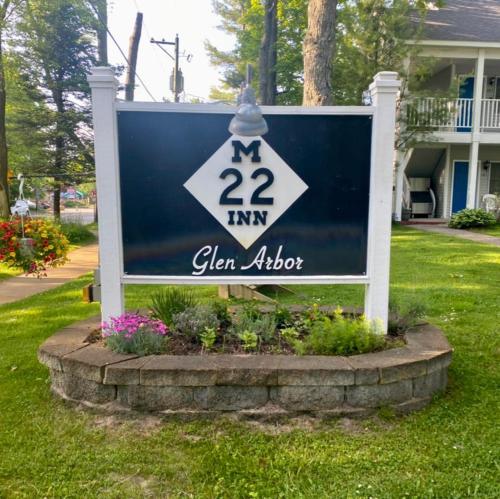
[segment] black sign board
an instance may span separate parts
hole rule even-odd
[[[233,114],[219,113],[129,111],[118,111],[118,126],[124,270],[129,276],[160,276],[198,278],[218,276],[296,276],[300,277],[329,276],[364,276],[366,272],[372,119],[372,115],[306,114],[264,114],[270,131],[262,137],[233,137],[227,129]]]

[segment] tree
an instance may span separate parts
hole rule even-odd
[[[265,0],[264,7],[264,31],[260,48],[259,63],[259,86],[260,102],[264,105],[274,105],[276,101],[277,88],[276,77],[277,53],[277,32],[278,28],[277,15],[277,0]]]
[[[93,42],[94,17],[84,2],[79,0],[27,0],[22,15],[22,19],[18,25],[20,46],[25,64],[23,70],[25,77],[32,87],[41,89],[46,103],[53,113],[53,124],[50,130],[51,161],[48,168],[56,178],[54,192],[54,217],[60,218],[60,203],[61,181],[70,181],[72,172],[89,172],[93,167],[93,159],[91,148],[89,89],[86,76],[95,61],[95,49]]]
[[[8,173],[9,168],[8,161],[8,153],[6,129],[6,106],[7,96],[6,91],[5,68],[4,61],[5,57],[4,38],[8,19],[13,10],[18,5],[18,1],[4,0],[0,4],[0,218],[6,218],[10,215],[9,206]]]
[[[333,96],[331,78],[335,39],[335,24],[337,8],[337,0],[309,0],[308,11],[308,21],[307,30],[304,42],[304,89],[303,104],[308,106],[321,105],[331,105],[333,101]]]

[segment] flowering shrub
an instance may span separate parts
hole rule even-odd
[[[102,336],[105,340],[107,346],[112,350],[119,353],[132,353],[141,356],[157,354],[163,353],[166,349],[168,329],[164,323],[138,314],[130,313],[126,313],[118,317],[111,318],[110,322],[104,322],[102,325]]]
[[[66,256],[69,248],[68,240],[62,233],[59,228],[49,221],[44,219],[24,219],[24,238],[23,234],[23,225],[20,217],[7,221],[0,221],[0,261],[9,267],[21,269],[28,274],[34,274],[40,277],[48,267],[56,267],[64,264],[67,260]]]

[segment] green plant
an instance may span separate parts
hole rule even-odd
[[[80,244],[94,241],[96,238],[95,234],[91,231],[87,225],[76,223],[70,222],[66,222],[61,224],[61,230],[71,244]]]
[[[251,320],[255,320],[259,319],[263,315],[261,311],[260,311],[256,302],[254,301],[248,301],[250,302],[245,302],[242,307],[242,312],[244,316]]]
[[[168,328],[160,321],[151,319],[137,314],[130,313],[126,313],[118,317],[111,318],[110,322],[104,322],[102,325],[102,335],[105,340],[106,346],[117,353],[130,354],[134,354],[141,356],[160,354],[165,352],[168,339]]]
[[[341,309],[337,309],[332,318],[325,316],[321,317],[312,323],[310,334],[304,338],[305,351],[312,354],[327,355],[349,355],[373,351],[383,346],[385,341],[384,336],[380,333],[378,324],[369,322],[364,316],[351,318],[343,315]]]
[[[288,307],[277,304],[274,313],[275,323],[278,328],[284,328],[291,325],[293,321],[292,315]]]
[[[198,302],[192,290],[183,288],[174,287],[170,287],[161,290],[155,293],[151,296],[151,303],[149,307],[150,308],[152,317],[160,320],[169,326],[173,326],[173,317],[189,308],[192,308],[196,306]]]
[[[390,310],[388,325],[388,333],[394,335],[403,333],[414,326],[426,316],[427,308],[426,304],[416,300],[407,302],[402,305],[395,301],[391,300],[389,304],[389,312]]]
[[[298,339],[299,335],[299,333],[296,328],[292,327],[288,327],[280,330],[280,334],[283,340],[285,340],[288,344],[293,345],[293,342]]]
[[[449,227],[457,229],[461,229],[473,227],[480,227],[492,225],[496,224],[496,219],[494,215],[481,209],[465,209],[453,214],[449,223]]]
[[[252,350],[256,348],[258,343],[258,336],[255,332],[248,330],[246,330],[238,334],[239,339],[241,340],[243,345],[242,345],[244,350],[247,351]]]
[[[276,323],[273,314],[248,314],[244,308],[240,313],[237,314],[232,324],[231,329],[232,333],[238,337],[244,331],[249,330],[255,333],[261,342],[270,342],[275,338],[276,332]]]
[[[231,315],[228,308],[227,302],[223,300],[215,300],[211,302],[211,306],[212,310],[215,314],[222,328],[226,328],[230,326],[231,322]]]
[[[210,307],[198,305],[200,306],[186,308],[185,310],[174,315],[172,319],[174,329],[178,332],[190,338],[195,341],[199,338],[202,333],[208,329],[212,329],[217,330],[219,327],[219,322],[216,315],[215,315]]]
[[[216,340],[217,336],[216,330],[213,328],[209,328],[207,327],[200,333],[199,338],[202,345],[205,350],[210,350],[213,346]]]

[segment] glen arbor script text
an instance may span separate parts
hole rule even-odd
[[[281,244],[274,255],[269,255],[267,246],[263,245],[260,249],[250,264],[241,266],[238,268],[243,271],[252,270],[269,270],[293,270],[291,269],[301,270],[304,262],[300,257],[290,258],[282,258],[283,248]],[[236,262],[234,258],[218,258],[219,247],[207,245],[200,249],[195,255],[193,259],[193,270],[192,275],[199,276],[205,274],[207,270],[213,271],[230,270],[236,270]]]
[[[253,270],[260,271],[301,270],[304,262],[300,257],[290,258],[283,258],[283,245],[279,246],[275,254],[270,254],[268,247],[265,245],[260,248],[252,262],[247,265],[241,265],[238,270],[245,271]],[[219,258],[219,246],[206,245],[197,252],[192,260],[193,270],[192,275],[198,276],[203,275],[208,271],[232,271],[237,270],[235,258]],[[274,198],[262,194],[273,184],[275,177],[269,168],[258,167],[251,173],[251,179],[255,181],[261,177],[265,177],[265,181],[256,187],[250,199],[250,205],[263,206],[274,206]],[[264,210],[247,210],[227,209],[227,225],[266,225],[268,212]],[[233,182],[224,189],[219,199],[219,206],[240,206],[244,204],[244,200],[240,197],[231,196],[232,191],[241,185],[244,180],[240,171],[236,168],[227,168],[218,177],[223,180],[230,176],[234,178]],[[242,163],[241,153],[251,157],[251,163],[261,163],[261,157],[259,153],[261,140],[254,140],[247,147],[240,140],[232,140],[233,152],[231,163]]]

